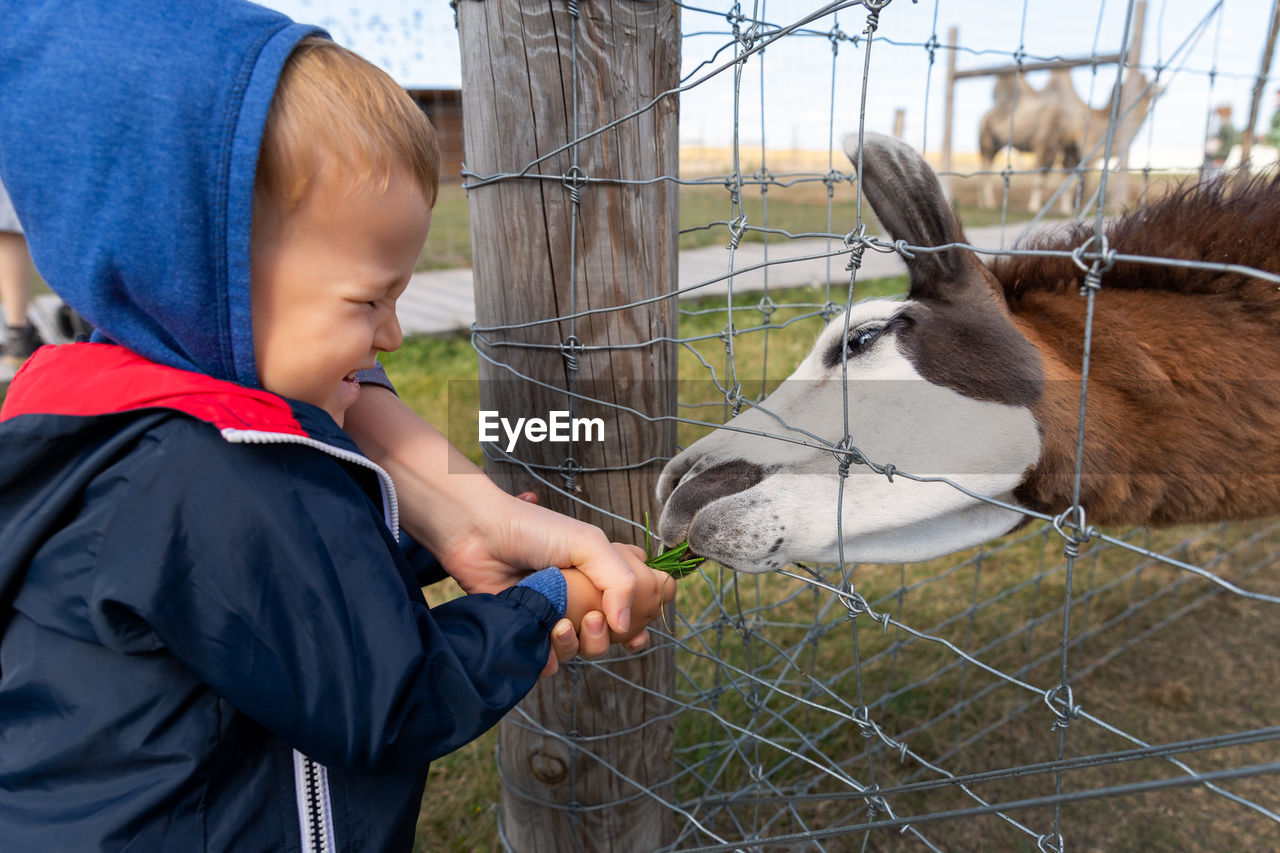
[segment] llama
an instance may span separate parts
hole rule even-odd
[[[878,299],[859,302],[827,325],[802,363],[770,396],[672,458],[659,478],[660,536],[739,571],[764,573],[798,560],[834,562],[840,553],[836,524],[838,500],[846,562],[897,562],[930,559],[1003,535],[1026,521],[1024,513],[978,499],[946,483],[889,476],[853,463],[842,482],[834,449],[846,433],[865,459],[919,476],[943,476],[970,492],[1043,514],[1058,514],[1072,505],[1086,301],[1079,295],[1085,273],[1069,257],[1009,256],[985,265],[969,250],[956,247],[907,257],[910,285],[906,300]],[[1280,295],[1275,284],[1245,274],[1119,261],[1103,275],[1095,303],[1081,500],[1089,524],[1113,525],[1193,523],[1280,514]],[[1223,262],[1280,272],[1280,178],[1190,185],[1107,225],[1108,245],[1119,254]],[[933,172],[913,149],[888,137],[868,134],[862,152],[862,190],[889,235],[912,246],[940,246],[965,240]],[[1078,223],[1041,232],[1030,248],[1070,250],[1087,243],[1093,228]],[[845,149],[856,162],[856,138]]]
[[[1047,172],[1060,160],[1064,169],[1073,169],[1081,163],[1100,160],[1105,154],[1105,136],[1110,124],[1111,103],[1102,108],[1092,108],[1079,97],[1071,81],[1069,69],[1051,71],[1047,85],[1038,90],[1026,83],[1022,76],[1010,73],[997,76],[993,94],[993,106],[979,121],[979,147],[983,170],[989,172],[998,152],[1005,147],[1033,153],[1037,170],[1027,208],[1034,212],[1041,207]],[[1130,145],[1159,91],[1157,87],[1149,86],[1143,74],[1130,72],[1122,84],[1122,112],[1112,145],[1112,154],[1117,154]],[[992,175],[984,175],[981,187],[981,200],[984,207],[995,207]],[[1062,213],[1071,213],[1072,205],[1070,194],[1064,193],[1060,200]]]

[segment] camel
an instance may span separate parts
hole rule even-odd
[[[801,364],[770,396],[674,456],[659,478],[660,537],[742,572],[767,572],[796,561],[893,563],[930,559],[1004,535],[1027,521],[1027,510],[1052,518],[1072,508],[1085,315],[1080,290],[1086,274],[1070,257],[1007,255],[987,265],[966,248],[905,252],[910,282],[907,298],[862,300],[828,323]],[[1274,283],[1241,273],[1127,261],[1105,270],[1095,300],[1080,504],[1090,525],[1164,525],[1264,517],[1280,513],[1280,293]],[[1280,177],[1192,184],[1139,211],[1106,223],[1110,249],[1121,255],[1230,263],[1280,274],[1280,245],[1269,237],[1280,229]],[[916,248],[966,241],[934,173],[913,149],[889,137],[868,133],[862,152],[862,191],[890,236]],[[1028,247],[1061,251],[1088,245],[1093,226],[1077,223],[1043,229]],[[857,139],[846,140],[846,152],[857,163]]]
[[[1063,169],[1073,169],[1082,162],[1092,163],[1106,154],[1105,135],[1110,124],[1111,106],[1092,108],[1077,95],[1068,69],[1055,69],[1043,89],[1038,90],[1026,83],[1020,74],[998,74],[993,93],[994,105],[980,120],[979,145],[984,171],[990,172],[997,152],[1006,147],[1035,154],[1037,172],[1027,209],[1037,212],[1042,204],[1045,181],[1049,170],[1061,159]],[[1122,85],[1122,117],[1111,148],[1113,155],[1127,148],[1132,141],[1159,91],[1157,87],[1149,86],[1141,72],[1128,72]],[[985,175],[980,192],[984,207],[995,207],[992,175]],[[1071,196],[1064,192],[1060,200],[1062,213],[1072,213]]]

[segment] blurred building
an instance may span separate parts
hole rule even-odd
[[[408,93],[430,118],[436,130],[441,152],[441,182],[456,183],[461,181],[460,173],[463,156],[463,122],[460,89],[407,89]]]

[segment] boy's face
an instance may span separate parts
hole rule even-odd
[[[314,180],[296,211],[280,216],[255,208],[251,254],[252,321],[259,381],[266,390],[324,408],[341,426],[346,409],[356,401],[360,389],[353,376],[357,370],[372,367],[377,353],[395,350],[403,340],[395,312],[395,302],[406,287],[430,226],[430,210],[410,174],[404,167],[393,170],[387,190],[355,185],[342,177],[345,170],[332,167]]]

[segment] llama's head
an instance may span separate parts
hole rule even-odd
[[[1030,408],[1041,393],[1043,381],[1038,351],[1013,327],[994,278],[972,252],[954,247],[907,257],[911,288],[905,301],[881,299],[859,302],[829,323],[801,365],[774,393],[670,460],[659,481],[658,496],[664,505],[658,531],[667,544],[689,541],[692,550],[739,571],[764,572],[797,560],[891,562],[926,559],[978,543],[1012,529],[1023,514],[976,499],[977,494],[1007,501],[1039,453],[1039,435]],[[886,136],[867,134],[861,155],[862,191],[892,237],[914,246],[942,246],[964,239],[933,171],[911,148]],[[959,486],[884,474],[887,464],[916,477],[945,477]],[[846,140],[846,151],[856,165],[859,160],[855,139]],[[874,467],[851,455],[854,449]]]

